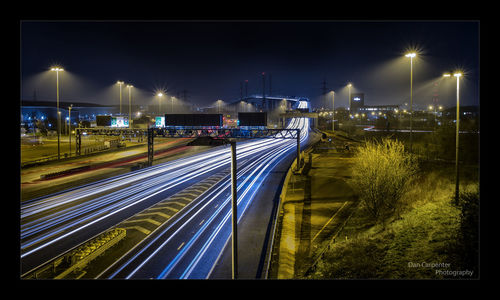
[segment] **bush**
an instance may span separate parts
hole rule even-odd
[[[470,270],[474,270],[474,274],[478,274],[479,254],[479,194],[477,189],[470,191],[464,191],[459,194],[459,201],[458,205],[461,212],[460,215],[460,227],[459,246],[461,257],[462,268]]]
[[[364,206],[376,221],[384,220],[395,212],[399,205],[399,201],[406,190],[407,184],[416,172],[416,164],[411,156],[405,153],[403,144],[396,140],[383,139],[381,142],[367,142],[363,147],[359,147],[354,159],[351,182]]]

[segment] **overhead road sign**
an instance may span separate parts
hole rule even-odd
[[[239,112],[238,115],[239,126],[267,126],[267,113],[265,112]]]
[[[165,126],[190,126],[194,127],[207,126],[223,126],[223,121],[222,114],[165,114]]]

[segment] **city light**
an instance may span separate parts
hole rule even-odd
[[[61,127],[61,123],[59,105],[59,97],[60,93],[59,82],[59,72],[65,71],[64,70],[64,69],[58,66],[56,66],[51,68],[51,71],[55,71],[56,73],[56,90],[57,105],[56,103],[57,109],[57,139],[58,137],[57,144],[57,153],[58,161],[60,158],[60,141]]]
[[[122,113],[122,87],[124,83],[123,81],[117,81],[117,83],[119,86],[119,112],[121,116]]]
[[[31,20],[22,24],[20,123],[21,194],[19,214],[19,241],[20,279],[114,280],[221,279],[453,279],[463,277],[442,273],[469,270],[479,277],[475,219],[478,215],[479,191],[479,118],[479,22],[452,21],[338,22],[213,22],[104,22]],[[128,96],[128,114],[122,106]],[[431,269],[420,265],[439,264]],[[258,41],[258,47],[247,41]]]
[[[412,137],[413,127],[413,58],[417,56],[415,52],[411,52],[407,54],[404,56],[410,58],[410,148],[410,153],[412,153],[412,149],[413,141]]]
[[[460,108],[460,99],[459,94],[460,96],[459,85],[460,77],[462,77],[462,72],[458,71],[453,74],[456,79],[457,86],[456,87],[456,117],[454,121],[456,125],[455,140],[455,196],[455,203],[458,204],[459,198],[459,136],[460,120],[460,116],[459,112]],[[449,75],[448,72],[444,75]],[[445,77],[451,77],[447,76]]]

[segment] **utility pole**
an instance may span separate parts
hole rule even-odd
[[[245,98],[249,97],[248,96],[248,80],[245,80]]]

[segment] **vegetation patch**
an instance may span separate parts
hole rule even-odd
[[[462,185],[459,206],[454,203],[454,179],[453,168],[443,168],[437,164],[422,164],[419,169],[408,181],[404,192],[399,199],[397,212],[391,209],[392,214],[385,214],[385,219],[375,218],[365,202],[357,209],[336,240],[329,248],[307,278],[314,279],[436,279],[478,278],[478,208],[479,198],[477,181],[473,180]],[[469,271],[469,273],[457,273],[457,271]]]

